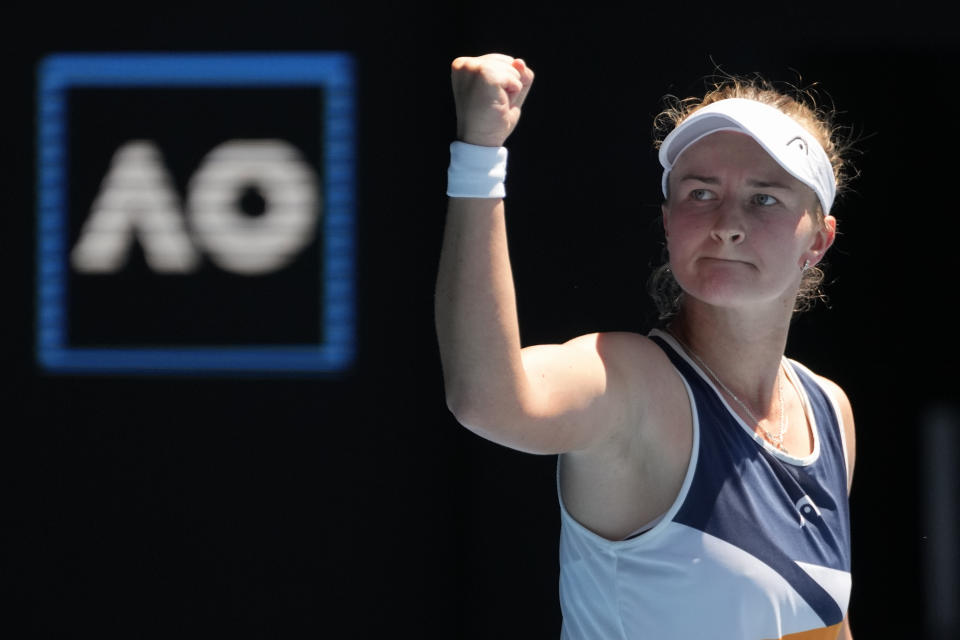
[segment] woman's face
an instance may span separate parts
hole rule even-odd
[[[721,131],[706,136],[684,151],[669,175],[669,198],[662,209],[672,272],[685,293],[711,305],[740,306],[776,302],[792,308],[805,260],[816,265],[834,240],[835,221],[831,215],[818,222],[816,211],[817,200],[813,191],[779,166],[752,137],[737,132]]]

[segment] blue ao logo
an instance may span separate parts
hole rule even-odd
[[[218,53],[141,53],[51,54],[38,67],[37,144],[38,149],[36,358],[46,371],[77,373],[183,374],[248,372],[338,374],[351,368],[355,355],[355,140],[354,63],[351,55],[343,52],[267,53],[222,52]]]

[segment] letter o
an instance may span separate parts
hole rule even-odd
[[[318,176],[294,146],[283,140],[265,139],[261,140],[230,140],[219,145],[206,155],[188,184],[187,213],[197,241],[203,245],[212,261],[225,271],[252,276],[273,272],[292,262],[299,253],[313,241],[321,207]],[[254,217],[245,214],[239,206],[241,196],[247,188],[257,188],[263,197],[266,207],[262,215]]]

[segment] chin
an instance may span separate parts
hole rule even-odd
[[[691,276],[674,272],[678,283],[686,295],[690,296],[708,304],[723,306],[743,301],[744,297],[753,287],[741,277],[735,277],[731,274],[715,274]]]
[[[678,278],[678,282],[687,296],[710,306],[730,308],[768,304],[775,301],[779,301],[785,294],[783,288],[762,287],[754,280],[746,278],[714,276],[709,278],[694,279]]]

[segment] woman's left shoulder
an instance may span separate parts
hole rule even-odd
[[[852,424],[852,411],[851,404],[847,395],[840,385],[832,380],[813,371],[803,364],[795,360],[789,359],[795,368],[801,370],[805,373],[817,383],[831,399],[841,413],[841,418],[845,421],[849,418]]]
[[[829,378],[810,372],[831,399],[838,412],[844,438],[844,446],[846,454],[848,477],[848,493],[852,485],[854,468],[856,456],[856,440],[854,416],[851,403],[847,395],[840,385]]]

